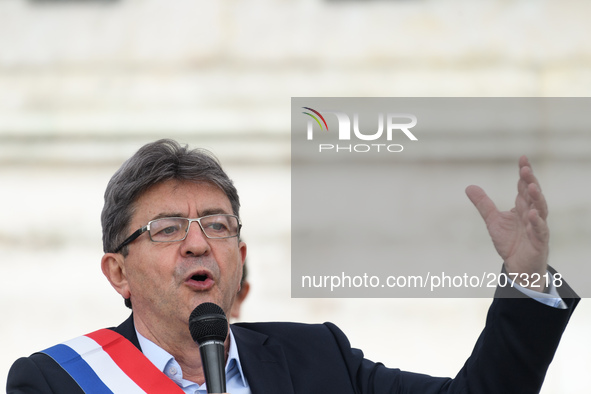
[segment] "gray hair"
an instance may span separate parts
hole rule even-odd
[[[190,150],[188,146],[182,146],[176,141],[169,139],[162,139],[145,145],[141,148],[118,169],[108,183],[104,197],[105,202],[101,216],[101,220],[103,232],[103,248],[105,253],[114,252],[126,237],[134,210],[134,204],[141,195],[154,185],[170,180],[175,180],[197,182],[207,182],[217,186],[225,193],[231,204],[234,215],[239,216],[239,209],[240,205],[237,191],[231,180],[223,170],[217,158],[209,151],[202,149],[196,149]],[[127,245],[120,251],[125,257],[128,252]]]

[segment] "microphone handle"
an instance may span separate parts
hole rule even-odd
[[[199,346],[208,394],[213,394],[226,393],[225,360],[224,342],[217,340],[210,340],[204,342]]]

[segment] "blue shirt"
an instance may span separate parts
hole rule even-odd
[[[180,387],[186,394],[206,394],[206,382],[202,385],[183,379],[182,369],[174,357],[154,343],[143,336],[136,330],[139,343],[143,353],[153,364]],[[243,373],[235,340],[232,332],[230,329],[230,344],[228,358],[225,368],[226,378],[227,392],[234,394],[251,394],[249,386]]]

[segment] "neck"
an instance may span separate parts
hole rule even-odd
[[[168,330],[152,325],[148,324],[134,314],[134,324],[137,331],[143,336],[173,356],[180,366],[183,373],[183,379],[202,385],[205,381],[201,358],[198,345],[193,341],[187,324],[184,328],[176,331],[167,326]],[[224,343],[225,355],[226,363],[228,358],[230,339],[229,334]]]

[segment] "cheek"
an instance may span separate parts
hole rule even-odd
[[[226,248],[215,255],[215,259],[220,267],[224,275],[233,283],[237,280],[240,281],[242,274],[242,265],[240,255],[238,251],[234,248]]]
[[[235,262],[232,268],[234,271],[234,278],[233,278],[236,284],[236,291],[239,291],[241,279],[242,279],[243,269],[242,261],[240,257],[238,257],[233,260]]]
[[[166,272],[166,264],[158,264],[159,260],[157,256],[154,256],[154,259],[142,259],[141,261],[138,259],[131,261],[127,266],[127,273],[130,289],[132,293],[147,293],[152,292],[157,289],[165,287],[169,277],[171,276],[171,272]]]
[[[130,290],[133,296],[144,292],[148,289],[153,288],[152,277],[151,279],[147,271],[140,268],[134,267],[128,267],[128,278]]]

